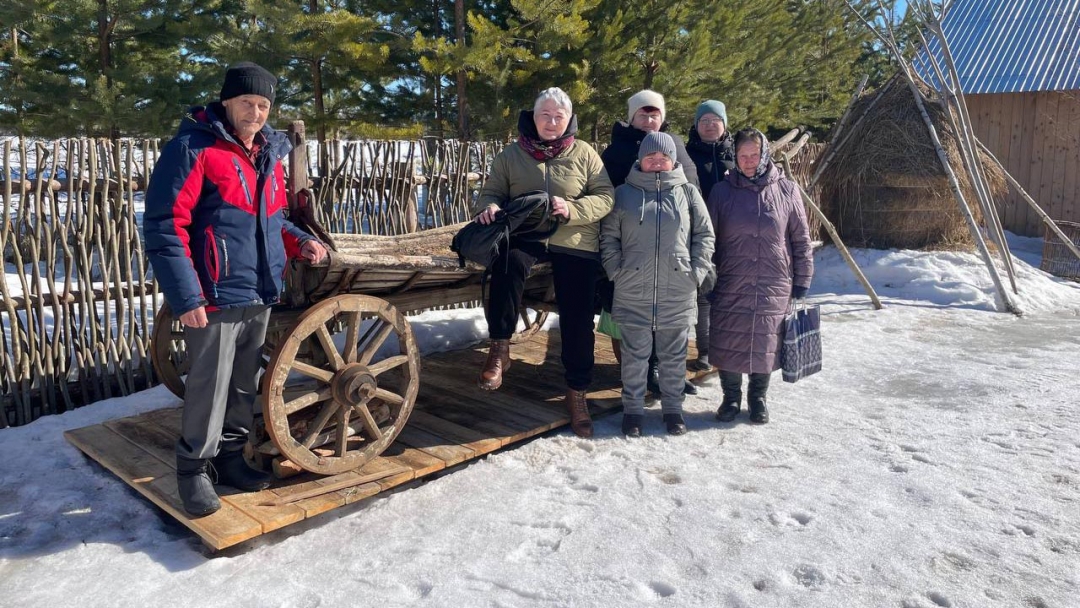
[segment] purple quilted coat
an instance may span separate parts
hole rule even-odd
[[[795,184],[771,163],[761,178],[752,181],[734,169],[712,189],[707,205],[716,234],[714,260],[717,271],[716,285],[709,297],[712,302],[710,322],[709,362],[723,371],[746,373],[768,373],[780,368],[779,351],[783,319],[788,309],[793,285],[809,288],[813,272],[812,248],[805,211]]]

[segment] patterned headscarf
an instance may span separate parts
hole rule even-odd
[[[771,159],[769,143],[765,135],[755,128],[747,128],[740,131],[735,135],[734,142],[734,146],[736,157],[736,168],[741,174],[741,169],[738,168],[737,157],[739,146],[745,141],[760,141],[761,145],[761,150],[759,163],[753,176],[748,178],[752,181],[755,181],[767,173],[771,163]]]

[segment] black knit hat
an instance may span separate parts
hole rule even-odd
[[[229,67],[226,72],[224,81],[220,93],[220,100],[222,101],[247,94],[259,95],[266,98],[272,103],[275,99],[277,78],[267,70],[252,62],[239,62]]]

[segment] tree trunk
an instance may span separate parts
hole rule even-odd
[[[445,138],[445,118],[443,108],[442,74],[434,74],[432,78],[432,84],[435,126],[437,137],[441,140]],[[441,11],[441,0],[432,0],[432,7],[434,18],[434,39],[437,40],[441,38],[443,33]]]
[[[469,139],[468,112],[466,83],[467,77],[465,70],[459,69],[456,75],[457,82],[458,112],[458,138],[464,140]],[[463,48],[465,44],[465,11],[464,0],[455,0],[455,16],[456,44],[459,48]]]

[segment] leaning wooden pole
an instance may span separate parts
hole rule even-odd
[[[804,204],[811,209],[829,234],[832,241],[851,270],[867,292],[876,310],[881,310],[883,306],[877,294],[855,261],[843,242],[834,226],[798,182],[793,179],[799,191]],[[789,156],[784,156],[781,162],[788,177],[793,176],[788,160]]]
[[[968,112],[958,72],[940,21],[935,14],[932,6],[921,7],[927,18],[927,28],[938,38],[953,87],[948,86],[941,69],[934,56],[929,53],[929,47],[920,31],[920,38],[942,88],[955,104],[957,117],[948,112],[957,134],[958,143],[986,220],[992,240],[996,243],[1000,252],[1014,293],[1018,293],[1015,275],[1015,269],[1001,223],[990,190],[989,183],[985,176],[974,141],[975,137]],[[921,3],[916,2],[914,7],[919,8]]]
[[[899,63],[901,71],[907,82],[921,116],[927,128],[938,157],[948,178],[952,190],[956,198],[993,282],[1001,299],[1003,307],[1011,313],[1018,315],[1023,314],[1005,288],[977,224],[960,186],[959,180],[948,159],[935,126],[923,102],[923,96],[910,72],[902,54],[894,40],[885,37],[852,6],[850,0],[844,0],[849,8],[888,48]]]
[[[1045,212],[1016,179],[1012,176],[1001,162],[982,142],[976,139],[976,143],[984,154],[1001,168],[1008,182],[1021,197],[1036,213],[1044,223],[1066,246],[1076,257],[1080,260],[1080,250],[1073,242],[1057,225],[1055,221]]]

